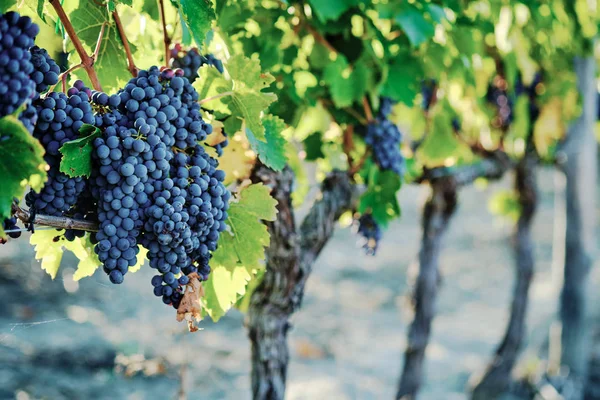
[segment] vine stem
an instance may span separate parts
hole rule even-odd
[[[198,104],[203,104],[208,102],[214,100],[224,97],[229,96],[234,94],[234,92],[232,91],[227,91],[214,96],[209,97],[198,101]]]
[[[97,74],[93,66],[95,61],[95,59],[87,53],[76,33],[74,28],[64,10],[59,0],[49,0],[50,4],[52,5],[56,12],[66,31],[78,54],[81,59],[81,64],[86,71],[94,89],[100,91],[102,90]]]
[[[83,67],[83,66],[82,62],[78,64],[73,66],[68,69],[64,72],[62,73],[58,76],[59,80],[63,82],[63,90],[66,83],[66,79],[69,74],[75,70],[76,70]],[[52,92],[57,85],[58,85],[58,81],[57,83],[49,87],[48,92],[48,93]]]
[[[36,214],[32,219],[31,214],[28,210],[21,209],[18,204],[13,203],[12,208],[12,213],[20,220],[24,223],[31,223],[37,225],[47,226],[62,229],[73,229],[94,232],[98,231],[98,223],[95,221],[80,220],[67,217],[57,217],[40,214]]]
[[[114,20],[122,42],[124,46],[127,59],[128,63],[128,69],[133,77],[137,77],[138,69],[135,65],[132,54],[130,45],[125,33],[120,17],[116,9],[112,14]]]
[[[163,30],[163,38],[165,50],[165,66],[168,67],[170,58],[170,48],[171,40],[168,34],[167,29],[166,18],[165,13],[164,0],[159,0],[161,19]]]
[[[366,96],[364,96],[362,102],[365,114],[366,117],[368,122],[374,121],[373,120],[373,115],[372,110],[370,106],[369,102]]]
[[[351,152],[354,147],[353,138],[354,126],[349,124],[344,131],[343,140],[343,150],[346,155],[348,164],[348,171],[353,171],[353,165],[354,161]]]

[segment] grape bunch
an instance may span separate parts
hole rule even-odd
[[[61,156],[59,148],[67,142],[77,138],[79,130],[83,124],[94,124],[94,118],[88,95],[83,89],[84,85],[81,81],[77,81],[67,94],[60,92],[51,92],[47,97],[36,100],[34,104],[38,118],[33,134],[45,148],[46,152],[44,158],[50,167],[47,182],[39,194],[31,190],[26,197],[26,204],[37,212],[54,216],[61,216],[75,205],[79,196],[85,188],[86,183],[83,177],[70,177],[59,171]]]
[[[17,225],[17,221],[16,217],[13,216],[4,220],[2,224],[2,227],[9,237],[15,239],[20,237],[21,235],[21,231],[18,227]],[[5,243],[4,239],[0,238],[0,243]]]
[[[140,244],[147,249],[150,266],[159,272],[152,280],[155,295],[162,297],[164,303],[178,307],[183,295],[183,286],[189,282],[188,274],[197,273],[203,279],[207,279],[210,269],[208,264],[212,251],[216,250],[219,233],[224,230],[230,194],[222,183],[226,175],[217,168],[218,162],[207,154],[200,143],[212,132],[212,126],[204,122],[201,116],[197,93],[181,70],[152,68],[138,72],[117,95],[110,96],[99,92],[92,92],[92,104],[96,111],[95,123],[103,129],[103,136],[94,141],[94,160],[99,165],[91,180],[92,194],[97,199],[100,230],[95,237],[95,249],[113,283],[121,283],[129,267],[135,264]]]
[[[192,84],[198,76],[197,70],[204,65],[209,65],[215,67],[221,74],[224,71],[222,62],[211,54],[201,55],[195,47],[185,52],[180,44],[176,44],[171,50],[172,64],[173,68],[183,69],[184,77],[186,77]]]
[[[29,50],[34,44],[34,40],[40,29],[29,17],[21,16],[15,12],[9,12],[0,16],[0,117],[14,113],[24,102],[33,99],[35,90],[35,83],[30,76],[35,71],[31,60],[32,56]]]
[[[382,170],[390,170],[401,176],[403,173],[405,160],[401,153],[400,148],[402,137],[401,133],[396,124],[388,119],[391,112],[393,103],[391,99],[387,98],[382,98],[379,112],[375,120],[369,123],[366,128],[365,139],[366,144],[371,148],[375,162]]]
[[[513,100],[508,92],[508,83],[501,75],[496,75],[489,87],[486,95],[486,99],[495,109],[496,115],[492,122],[492,125],[497,128],[504,130],[508,129],[513,119]]]
[[[375,255],[382,236],[382,231],[378,223],[376,222],[371,213],[363,213],[355,222],[356,230],[363,240],[363,247],[367,255]]]

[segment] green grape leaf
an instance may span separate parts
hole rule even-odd
[[[73,276],[73,280],[77,281],[85,277],[92,276],[96,270],[100,267],[101,263],[97,255],[94,251],[94,246],[89,239],[91,234],[87,234],[81,238],[76,238],[71,242],[67,241],[63,241],[63,247],[74,253],[79,260],[76,271]]]
[[[204,285],[206,292],[202,300],[204,309],[213,320],[217,321],[237,300],[239,295],[243,295],[246,285],[254,275],[254,271],[265,267],[260,263],[264,258],[264,248],[270,244],[270,237],[266,227],[260,220],[273,221],[276,217],[277,211],[276,206],[278,202],[270,196],[268,188],[261,184],[254,184],[247,187],[240,192],[238,202],[232,202],[228,212],[229,216],[226,222],[230,229],[221,233],[219,240],[219,245],[211,260],[212,271],[209,280]]]
[[[425,18],[423,12],[415,7],[410,5],[404,8],[395,16],[395,20],[400,26],[406,34],[409,40],[413,46],[417,46],[433,37],[435,32],[435,26]]]
[[[61,234],[55,230],[45,230],[41,231],[39,230],[30,236],[30,244],[35,247],[35,257],[37,260],[41,260],[41,268],[49,274],[52,279],[56,277],[63,254],[62,245],[59,240],[55,239]]]
[[[335,61],[327,65],[324,71],[323,77],[329,86],[334,104],[339,108],[350,107],[354,101],[359,101],[366,93],[370,75],[369,69],[361,62],[356,63],[352,69],[344,56],[338,55]]]
[[[258,154],[259,159],[268,167],[276,171],[280,171],[285,167],[287,160],[285,145],[286,141],[281,132],[286,128],[284,121],[278,117],[268,114],[262,121],[265,128],[265,136],[266,142],[258,141],[255,137],[251,130],[247,129],[246,132],[247,137],[253,151]]]
[[[334,20],[338,19],[341,15],[349,9],[359,4],[361,0],[310,0],[312,8],[320,20],[324,22],[328,20]]]
[[[71,177],[85,176],[88,177],[91,175],[92,163],[93,140],[101,135],[100,129],[86,124],[81,127],[80,133],[88,134],[87,136],[67,142],[58,150],[63,156],[60,165],[60,171]]]
[[[425,136],[425,139],[417,151],[417,156],[424,165],[431,168],[441,166],[445,164],[447,159],[455,157],[460,148],[460,144],[454,133],[451,122],[451,119],[446,112],[439,112],[433,116],[433,122],[431,132]]]
[[[40,143],[33,137],[15,116],[6,116],[0,119],[0,165],[0,218],[10,217],[12,198],[22,198],[28,185],[34,190],[38,192],[42,189],[47,178],[46,169],[46,164],[43,158],[44,150]]]
[[[304,147],[306,154],[305,161],[314,161],[320,158],[324,158],[324,154],[322,149],[323,143],[322,132],[315,132],[310,135],[303,141]]]
[[[17,1],[15,0],[0,0],[0,11],[3,13],[5,13],[11,8],[17,4]]]
[[[215,13],[211,0],[179,0],[180,6],[179,6],[183,20],[191,33],[195,41],[199,48],[203,47],[206,34],[211,28],[212,22],[215,18]]]
[[[245,88],[260,91],[261,89],[269,87],[276,79],[271,74],[262,72],[260,62],[256,60],[245,57],[242,55],[234,55],[227,61],[226,68],[232,79],[235,83],[236,89]]]
[[[262,281],[264,276],[265,270],[258,270],[252,278],[248,283],[245,291],[236,301],[235,308],[242,312],[242,313],[246,313],[249,307],[252,295],[256,289]]]
[[[158,21],[160,17],[159,11],[158,2],[157,0],[143,0],[143,5],[142,3],[141,11],[147,13],[153,21]]]
[[[244,120],[247,128],[251,130],[257,140],[265,141],[265,128],[262,122],[262,115],[277,98],[276,94],[263,92],[261,90],[268,87],[275,80],[271,74],[261,72],[260,64],[256,61],[242,56],[237,55],[230,58],[225,66],[232,80],[227,80],[213,67],[205,66],[199,69],[200,78],[195,81],[194,86],[199,94],[199,98],[204,100],[203,107],[225,114],[230,115],[234,119],[240,118]]]
[[[251,130],[257,140],[265,141],[265,128],[262,122],[262,114],[277,98],[276,94],[250,91],[237,92],[226,98],[224,98],[224,102],[229,105],[232,112],[232,116],[244,119],[247,129]]]
[[[361,214],[371,212],[376,222],[384,228],[387,228],[389,222],[400,215],[401,210],[397,198],[397,193],[400,189],[401,185],[401,177],[392,171],[380,171],[374,163],[370,168],[368,176],[368,185],[367,190],[362,196],[358,207]]]
[[[91,0],[82,0],[82,4],[70,14],[70,19],[73,26],[80,39],[91,51],[95,48],[102,25],[106,23],[105,29],[97,59],[94,64],[99,80],[103,86],[103,90],[109,92],[121,88],[130,79],[130,74],[127,68],[127,61],[125,56],[125,51],[116,27],[113,21],[109,17],[106,7],[99,6]]]
[[[415,58],[408,54],[399,54],[393,61],[389,67],[388,73],[382,89],[382,95],[389,97],[396,101],[412,106],[416,95],[420,89],[416,83],[421,81],[422,70],[421,67]]]

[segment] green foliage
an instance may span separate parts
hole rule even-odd
[[[268,246],[270,241],[266,226],[260,220],[273,221],[276,217],[276,202],[269,194],[269,189],[261,184],[253,184],[242,190],[239,194],[239,201],[231,204],[227,221],[229,231],[223,232],[220,237],[218,249],[214,253],[211,262],[211,274],[208,280],[204,285],[206,296],[202,299],[204,311],[216,322],[245,292],[246,286],[256,271],[265,268],[261,262],[264,258],[264,248]]]
[[[215,14],[211,0],[179,0],[179,8],[181,13],[182,19],[191,33],[195,41],[199,48],[203,47],[206,34],[210,29],[212,22],[215,18]]]
[[[35,191],[41,190],[47,178],[45,169],[46,164],[43,158],[44,150],[40,143],[32,137],[20,121],[13,116],[6,116],[0,120],[0,168],[0,213],[0,220],[9,217],[11,213],[11,206],[14,198],[22,198],[28,185]],[[0,235],[4,235],[0,226]]]
[[[251,147],[258,155],[262,163],[276,171],[282,170],[285,166],[287,161],[286,150],[285,146],[286,142],[282,135],[282,133],[285,128],[285,124],[283,120],[273,115],[267,115],[262,121],[265,131],[265,142],[257,140],[251,130],[247,129],[246,134]]]
[[[74,140],[65,143],[59,150],[63,156],[60,165],[60,171],[71,177],[83,176],[90,177],[92,170],[92,162],[93,140],[101,135],[101,130],[91,125],[84,124],[80,130],[80,134],[86,135],[84,137]]]
[[[490,199],[488,205],[489,210],[495,215],[505,218],[512,222],[516,222],[520,216],[521,208],[518,199],[518,193],[513,190],[502,190],[495,193]]]
[[[390,221],[400,216],[400,207],[396,195],[401,186],[401,180],[399,176],[391,171],[380,171],[374,164],[370,164],[368,172],[367,183],[368,183],[366,192],[361,197],[358,209],[361,214],[368,212],[372,214],[376,222],[384,228],[386,228]]]

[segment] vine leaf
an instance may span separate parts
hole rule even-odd
[[[435,32],[435,21],[430,21],[425,18],[423,11],[412,5],[408,5],[404,7],[403,6],[400,12],[395,15],[395,20],[402,28],[413,46],[417,46],[433,37]],[[438,12],[433,15],[434,18],[441,18]]]
[[[40,192],[47,178],[46,164],[43,158],[44,150],[40,143],[33,137],[15,116],[7,116],[0,119],[0,167],[0,218],[4,219],[10,215],[13,198],[22,198],[28,184],[34,190]],[[0,226],[0,235],[4,234]]]
[[[285,166],[287,161],[286,150],[286,141],[281,132],[286,128],[285,123],[282,119],[272,115],[267,115],[262,121],[265,128],[265,136],[266,142],[257,140],[251,130],[246,129],[246,134],[249,142],[254,152],[258,154],[259,159],[268,167],[276,171],[281,171]]]
[[[237,134],[230,138],[228,146],[224,150],[223,155],[219,159],[219,166],[226,174],[224,184],[226,185],[238,180],[242,180],[250,176],[251,171],[255,162],[255,155],[250,151],[248,142],[245,139],[242,134]]]
[[[90,178],[92,167],[92,162],[93,140],[101,135],[100,129],[90,125],[84,124],[81,129],[80,133],[88,134],[87,136],[74,140],[65,143],[59,150],[63,156],[60,165],[60,171],[71,177],[85,176]]]
[[[91,276],[101,264],[96,255],[89,239],[89,234],[81,238],[76,238],[72,241],[65,240],[61,230],[39,230],[30,236],[30,244],[35,247],[35,258],[41,261],[41,268],[49,274],[52,279],[56,278],[65,249],[72,252],[79,260],[73,279],[77,281],[84,277]]]
[[[9,9],[17,4],[17,1],[15,0],[0,0],[0,12],[4,13],[8,11]]]
[[[338,55],[335,61],[328,64],[324,71],[323,77],[329,86],[332,98],[334,103],[338,108],[342,108],[351,106],[353,102],[360,100],[366,94],[367,86],[369,81],[370,73],[367,67],[361,62],[357,63],[351,68],[347,60],[344,56]]]
[[[360,0],[329,0],[325,1],[309,0],[313,7],[312,8],[315,12],[320,20],[324,22],[328,20],[334,20],[338,19],[341,15],[353,6],[357,6],[360,2]]]
[[[262,92],[262,89],[267,88],[275,80],[271,74],[261,72],[260,62],[239,55],[234,55],[227,61],[226,69],[232,79],[228,80],[219,74],[213,67],[205,66],[199,69],[200,78],[195,81],[194,85],[201,99],[208,99],[214,96],[223,95],[203,103],[203,107],[213,110],[218,117],[218,112],[229,115],[234,119],[243,119],[257,140],[265,141],[265,128],[262,121],[262,115],[278,97],[272,93]],[[229,94],[223,97],[225,93]]]
[[[376,222],[384,228],[387,228],[389,222],[400,215],[400,207],[397,198],[397,193],[401,186],[401,177],[392,171],[380,171],[375,164],[370,166],[367,191],[363,195],[360,200],[359,207],[359,212],[362,214],[370,211]]]
[[[99,6],[91,0],[81,0],[82,4],[70,14],[70,20],[77,34],[83,43],[93,50],[95,48],[102,25],[107,23],[100,47],[98,57],[94,63],[94,67],[105,91],[122,87],[130,79],[130,74],[127,68],[127,59],[123,56],[125,52],[124,48],[115,25],[110,18],[105,6]]]
[[[415,58],[408,54],[404,53],[398,55],[392,62],[388,70],[387,78],[382,89],[382,95],[391,98],[396,101],[401,102],[411,107],[419,88],[416,83],[420,81],[421,67]]]
[[[182,18],[199,48],[203,47],[206,34],[211,28],[212,22],[215,18],[215,13],[211,0],[179,0],[179,8]]]
[[[277,213],[276,207],[277,201],[270,196],[268,188],[262,184],[253,184],[242,190],[239,194],[239,201],[231,203],[227,223],[231,232],[224,231],[220,236],[218,249],[214,252],[211,262],[211,274],[204,284],[205,296],[202,300],[205,311],[215,322],[224,315],[245,291],[248,284],[255,275],[255,271],[263,269],[264,249],[270,242],[270,237],[266,227],[260,220],[274,221]]]

